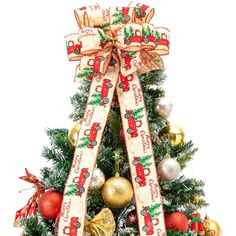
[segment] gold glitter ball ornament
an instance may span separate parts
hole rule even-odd
[[[212,220],[207,217],[206,218],[203,222],[204,225],[203,225],[205,233],[206,236],[222,236],[222,231],[220,225],[214,220]]]
[[[185,137],[184,131],[178,126],[176,125],[172,125],[171,124],[164,126],[159,132],[158,136],[159,136],[161,140],[169,140],[171,144],[171,145],[175,147],[180,145],[183,144]]]
[[[122,177],[116,176],[107,180],[104,185],[102,191],[102,197],[105,203],[106,204],[110,207],[115,208],[123,208],[130,204],[133,198],[133,189],[131,183],[126,179]]]
[[[102,170],[98,168],[95,168],[92,175],[91,181],[89,187],[89,189],[101,189],[105,182],[105,176]]]
[[[81,122],[77,122],[77,124],[76,122],[70,130],[69,129],[68,136],[68,140],[70,141],[71,145],[75,147],[77,142],[78,137],[78,133],[80,130],[81,126]]]

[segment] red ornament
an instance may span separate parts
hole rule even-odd
[[[44,218],[48,220],[52,220],[56,219],[56,218],[60,212],[63,198],[63,194],[61,192],[54,190],[49,190],[43,194],[39,200],[38,207],[41,214]]]
[[[188,231],[188,220],[185,214],[179,211],[174,212],[166,213],[165,214],[165,220],[166,228],[167,230],[171,230],[175,232],[177,231],[181,231],[186,232]]]
[[[127,220],[127,225],[131,225],[137,223],[138,219],[137,215],[136,210],[132,210],[128,215]]]

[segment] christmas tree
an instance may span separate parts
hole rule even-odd
[[[57,235],[60,222],[61,215],[65,216],[70,206],[62,203],[63,195],[80,199],[87,194],[86,203],[86,218],[85,229],[86,235],[139,235],[140,229],[147,235],[159,235],[162,231],[154,231],[154,226],[159,225],[159,216],[164,212],[167,235],[205,235],[200,216],[196,211],[207,205],[204,199],[204,181],[188,178],[180,173],[193,158],[197,149],[191,140],[185,140],[183,130],[178,126],[171,124],[168,120],[172,106],[164,96],[163,86],[166,76],[162,67],[139,74],[138,78],[143,92],[135,93],[137,100],[143,96],[145,107],[141,107],[131,110],[127,110],[122,115],[119,94],[135,90],[134,77],[120,74],[116,93],[111,100],[109,97],[110,89],[116,89],[111,80],[107,78],[100,80],[102,76],[96,69],[98,63],[104,63],[100,56],[93,58],[93,64],[85,67],[76,75],[80,82],[77,93],[70,98],[73,109],[70,117],[75,124],[71,129],[47,129],[47,135],[50,141],[50,145],[43,148],[42,156],[51,163],[50,167],[44,167],[41,171],[40,180],[27,171],[23,179],[35,184],[36,188],[35,195],[30,199],[25,207],[18,211],[16,222],[22,226],[26,235],[38,236]],[[145,44],[151,43],[155,40],[154,45],[169,48],[169,42],[164,33],[156,31],[149,26],[143,28],[141,36],[136,35],[132,25],[124,29],[124,40],[131,37],[142,37],[148,39]],[[141,189],[150,189],[151,195],[159,194],[156,189],[160,189],[162,203],[151,203],[143,201],[142,209],[138,218],[136,202],[134,196],[134,186]],[[111,106],[104,131],[100,122],[93,122],[87,118],[86,106],[98,108]],[[127,149],[127,139],[134,139],[138,137],[144,137],[139,145],[152,150],[154,157],[154,164],[152,155],[147,154],[136,156],[131,160]],[[95,169],[90,173],[88,168],[80,168],[83,149],[92,151],[99,146]],[[68,224],[63,230],[64,235],[77,235],[76,230],[82,226],[78,219],[82,209],[77,209],[78,217],[67,218]],[[102,31],[97,30],[97,36],[102,42],[101,48],[107,48],[110,42],[109,35],[105,35]],[[118,10],[114,14],[113,24],[116,25],[124,23],[124,8],[122,13]],[[149,8],[145,5],[136,7],[134,15],[144,17]],[[151,136],[140,130],[146,113]],[[157,167],[159,185],[150,177],[152,173],[151,167],[153,164]],[[71,184],[66,185],[72,167],[77,174]],[[99,80],[100,84],[95,86],[95,90],[91,91],[91,84],[94,78]],[[137,52],[125,51],[125,56],[121,55],[120,60],[126,56],[131,58]],[[90,122],[89,127],[81,132],[83,122]],[[131,9],[125,8],[126,19],[131,20],[131,16],[127,18]],[[138,220],[141,215],[145,225],[140,226]],[[72,54],[78,54],[78,49],[74,44]],[[124,119],[129,125],[126,130],[122,124]],[[117,64],[116,53],[110,61]],[[97,138],[103,130],[100,144]],[[156,57],[153,61],[160,63],[160,58]],[[72,49],[66,48],[70,54]],[[115,66],[110,62],[110,67]],[[106,28],[109,24],[105,22]],[[151,144],[147,141],[151,139]],[[191,219],[192,224],[188,224]]]

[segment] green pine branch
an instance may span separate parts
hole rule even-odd
[[[194,234],[195,233],[189,232],[185,233],[187,232],[177,231],[179,232],[168,230],[167,232],[167,236],[194,236]]]

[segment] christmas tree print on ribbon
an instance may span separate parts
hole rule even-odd
[[[93,149],[97,144],[97,135],[98,133],[101,129],[100,123],[94,122],[91,127],[90,129],[86,129],[84,132],[84,137],[82,137],[79,141],[78,145],[76,146],[79,148],[88,148]]]
[[[146,11],[148,8],[148,6],[144,5],[140,6],[135,7],[135,13],[136,17],[140,19],[141,18],[145,17],[146,15]]]
[[[77,78],[82,79],[92,80],[95,74],[93,67],[85,67],[82,72],[76,75]]]
[[[142,126],[142,122],[141,119],[142,119],[144,115],[142,113],[144,109],[145,108],[137,108],[139,109],[130,110],[126,110],[126,114],[124,116],[128,121],[128,126],[127,133],[131,135],[131,139],[132,138],[138,137],[138,132],[137,128],[140,128]]]
[[[130,45],[132,43],[141,43],[143,41],[142,34],[141,30],[137,29],[134,30],[132,26],[127,27],[129,28],[125,27],[124,28],[123,32],[124,36],[124,42],[126,45]]]
[[[103,24],[99,27],[105,32],[106,32],[110,30],[109,25],[109,23],[104,23],[106,24]]]
[[[91,96],[92,99],[87,103],[90,105],[98,106],[99,105],[104,106],[110,102],[108,101],[110,101],[108,97],[109,89],[113,87],[113,84],[112,84],[110,79],[104,79],[102,83],[102,85],[97,85],[95,88],[95,94],[94,92]]]
[[[135,180],[139,185],[141,187],[142,187],[146,186],[147,182],[146,180],[146,176],[150,175],[151,172],[149,168],[152,164],[150,161],[152,157],[151,155],[145,155],[147,156],[138,157],[134,157],[132,163],[135,167],[136,171],[136,175]]]
[[[156,30],[154,34],[153,35],[153,30],[151,29],[149,25],[147,25],[147,26],[143,28],[142,34],[143,38],[143,42],[146,44],[150,42],[154,43],[155,45],[156,43],[156,47],[158,45],[158,41],[160,38],[160,33],[157,31]]]
[[[123,67],[127,70],[129,70],[131,67],[131,63],[132,59],[133,59],[137,56],[137,52],[130,52],[122,50],[121,49],[120,57],[124,59],[124,63]]]
[[[64,194],[67,196],[80,196],[80,198],[85,191],[85,190],[84,186],[87,179],[90,175],[89,171],[88,173],[88,168],[83,168],[81,171],[79,176],[74,178],[73,180],[73,184],[68,185],[69,190]]]
[[[110,41],[108,37],[103,33],[99,30],[98,30],[100,41],[100,45],[103,49],[105,47],[106,43]]]
[[[147,235],[154,235],[154,226],[158,225],[159,221],[159,219],[158,218],[161,213],[160,210],[160,204],[155,204],[147,207],[143,207],[143,211],[142,209],[141,214],[144,218],[144,226],[142,228],[143,231],[146,232]]]
[[[116,10],[120,12],[116,12],[111,16],[115,19],[112,21],[112,25],[116,25],[125,24],[129,22],[131,18],[131,15],[130,17],[129,12],[130,8],[128,7],[117,7]]]

